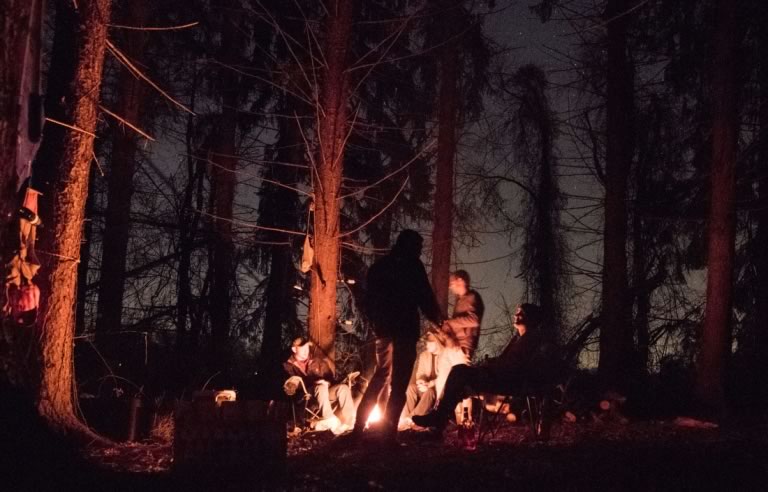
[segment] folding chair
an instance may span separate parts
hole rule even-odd
[[[506,419],[506,415],[511,412],[511,406],[506,413],[504,407],[510,405],[512,400],[516,398],[525,400],[524,412],[530,433],[536,440],[545,441],[549,439],[551,427],[556,416],[555,408],[560,407],[565,401],[570,378],[559,384],[554,380],[542,380],[526,384],[517,395],[496,395],[503,402],[492,409],[485,402],[481,405],[479,421],[480,432],[478,442],[489,434],[493,437]]]
[[[303,380],[300,376],[292,376],[287,379],[283,386],[283,390],[290,399],[293,425],[293,432],[297,433],[311,429],[311,423],[321,419],[318,407],[311,404],[313,398],[313,394],[309,392]],[[350,387],[350,392],[360,374],[359,370],[348,374],[342,382]],[[302,408],[300,420],[297,416],[296,407],[298,403]],[[302,391],[297,395],[299,389]],[[335,411],[336,407],[331,407]]]

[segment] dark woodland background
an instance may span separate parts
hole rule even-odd
[[[0,77],[3,226],[14,227],[25,170],[11,165],[18,157],[21,81],[34,75],[35,18],[41,19],[42,75],[38,89],[46,119],[32,168],[31,187],[41,191],[37,248],[41,302],[34,321],[4,323],[3,380],[32,394],[38,411],[55,429],[82,429],[76,402],[84,397],[174,399],[206,386],[259,392],[277,380],[291,338],[306,333],[335,360],[337,373],[371,369],[371,335],[360,307],[368,265],[388,250],[399,229],[416,228],[427,238],[425,257],[439,301],[448,310],[447,272],[487,261],[471,252],[482,245],[495,244],[497,268],[517,272],[524,298],[510,298],[507,284],[486,285],[482,292],[494,312],[481,332],[482,353],[495,354],[511,334],[508,314],[517,301],[535,302],[545,308],[547,326],[563,345],[577,349],[576,365],[595,371],[597,386],[630,395],[658,413],[697,409],[708,415],[759,408],[765,397],[768,348],[768,11],[762,0],[604,0],[547,0],[527,5],[541,23],[561,22],[564,34],[543,65],[517,62],[515,49],[486,36],[486,23],[511,14],[509,1],[297,0],[49,0],[40,14],[41,3],[12,0],[3,5]],[[2,234],[4,258],[18,250],[16,234]],[[315,252],[310,269],[300,268],[309,243]]]

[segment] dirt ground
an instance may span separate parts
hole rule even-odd
[[[236,480],[231,475],[220,476],[212,483],[190,482],[172,473],[170,444],[144,444],[122,445],[91,452],[90,463],[98,463],[102,478],[88,482],[113,485],[102,490],[292,490],[303,491],[326,490],[557,490],[561,491],[622,490],[768,490],[768,421],[740,423],[717,429],[684,428],[671,421],[562,423],[555,426],[550,441],[540,443],[532,439],[524,425],[503,424],[494,435],[487,434],[475,451],[467,451],[457,445],[456,430],[449,427],[442,442],[425,439],[421,433],[401,433],[401,446],[386,449],[373,439],[353,448],[338,448],[331,433],[311,433],[289,438],[286,469],[278,478],[265,482]]]

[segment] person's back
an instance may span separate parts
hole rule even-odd
[[[419,335],[419,308],[433,323],[439,319],[439,311],[425,269],[417,253],[413,254],[407,247],[397,244],[391,253],[380,259],[370,267],[367,278],[366,310],[368,318],[377,337],[408,338],[417,339]]]
[[[376,365],[367,389],[358,407],[357,417],[352,439],[357,439],[362,435],[365,424],[376,402],[385,391],[387,386],[391,389],[383,423],[386,430],[382,436],[391,443],[395,441],[399,417],[405,404],[406,391],[416,357],[416,344],[420,331],[419,309],[430,322],[441,325],[440,311],[428,280],[424,266],[420,259],[423,243],[421,236],[414,230],[405,230],[400,233],[390,254],[379,260],[370,268],[367,277],[365,313],[375,333]]]

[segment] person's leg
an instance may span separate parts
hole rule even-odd
[[[419,397],[419,393],[416,384],[409,384],[406,391],[406,403],[400,416],[400,419],[410,418],[415,412],[415,410],[418,406],[420,400]]]
[[[434,387],[428,388],[425,392],[421,394],[421,397],[418,401],[418,403],[412,413],[412,415],[424,415],[428,413],[433,410],[436,400],[436,391]]]
[[[456,406],[467,394],[467,387],[472,386],[472,382],[476,377],[477,368],[466,365],[457,365],[452,368],[447,378],[442,399],[441,399],[436,411],[447,419],[454,410]]]
[[[435,427],[441,430],[445,425],[459,402],[468,395],[467,389],[480,390],[484,384],[486,378],[481,368],[464,365],[457,365],[452,368],[447,378],[442,399],[434,411],[422,416],[414,416],[413,420],[415,424],[423,427]]]
[[[368,418],[379,398],[380,393],[390,384],[392,373],[392,355],[393,349],[391,339],[381,338],[376,338],[376,368],[361,401],[358,406],[355,424],[355,432],[363,432]]]
[[[349,386],[345,384],[338,384],[330,387],[330,398],[332,403],[338,403],[337,413],[342,423],[346,425],[351,425],[354,418],[354,403],[351,391]]]
[[[314,396],[318,403],[320,415],[322,419],[327,419],[333,417],[334,415],[331,404],[329,389],[329,383],[318,383],[314,385],[313,390]]]
[[[416,340],[399,340],[394,343],[392,361],[391,384],[391,390],[390,397],[385,415],[385,420],[390,430],[396,431],[398,424],[399,417],[405,404],[406,398],[406,391],[416,358]]]

